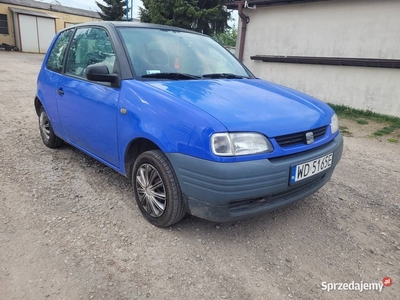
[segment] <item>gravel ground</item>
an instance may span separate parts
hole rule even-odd
[[[288,208],[241,222],[218,224],[191,217],[168,229],[159,229],[146,222],[133,200],[133,192],[127,179],[68,145],[56,150],[46,149],[40,138],[33,102],[36,79],[43,55],[0,52],[0,191],[0,299],[311,299],[397,299],[400,289],[400,145],[363,137],[346,137],[343,157],[331,181],[316,194]],[[323,291],[323,283],[381,283],[384,276],[390,276],[394,283],[380,291]]]

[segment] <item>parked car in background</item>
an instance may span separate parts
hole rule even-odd
[[[234,221],[272,211],[311,195],[329,180],[342,155],[343,142],[336,115],[328,105],[300,92],[257,78],[228,51],[212,39],[202,34],[167,26],[121,22],[83,23],[57,33],[46,55],[38,77],[37,92],[34,103],[39,120],[40,134],[45,145],[55,149],[65,142],[77,148],[131,179],[134,189],[133,195],[144,217],[153,224],[160,227],[170,226],[189,214],[217,222]]]

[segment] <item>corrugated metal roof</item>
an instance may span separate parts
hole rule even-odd
[[[30,10],[25,9],[21,9],[13,7],[8,8],[13,12],[22,14],[31,15],[42,17],[50,18],[54,19],[58,19],[59,17],[51,15],[48,14],[43,12]]]
[[[100,17],[98,13],[94,11],[88,10],[59,5],[30,0],[0,0],[0,3],[4,3],[12,5],[21,6],[45,10],[70,14],[89,17],[94,18],[100,19]]]

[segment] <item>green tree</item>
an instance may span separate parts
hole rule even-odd
[[[231,18],[230,12],[226,10],[226,0],[198,0],[197,2],[202,14],[197,24],[197,31],[210,35],[215,34],[221,33],[230,28],[228,22]]]
[[[209,35],[221,33],[228,29],[229,29],[228,21],[230,18],[230,13],[224,9],[225,0],[146,0],[142,0],[144,8],[140,8],[140,17],[142,22],[174,26],[197,31]]]
[[[223,45],[227,47],[235,47],[236,45],[237,35],[237,31],[236,26],[233,26],[233,27],[224,31],[224,32],[213,35],[214,39],[216,40]]]
[[[102,1],[106,3],[106,5],[104,5],[96,1],[97,6],[100,8],[101,12],[98,12],[102,20],[107,21],[121,21],[126,14],[126,0],[104,0]]]

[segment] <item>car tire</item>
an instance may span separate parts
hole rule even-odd
[[[141,212],[146,219],[155,226],[162,227],[167,227],[180,221],[186,215],[185,207],[182,199],[182,195],[178,180],[171,164],[163,152],[158,150],[150,150],[139,155],[135,162],[132,173],[132,182],[134,189],[135,198]]]
[[[54,133],[50,120],[46,112],[42,106],[39,111],[39,124],[40,134],[43,142],[47,147],[52,148],[56,148],[60,147],[63,141]]]

